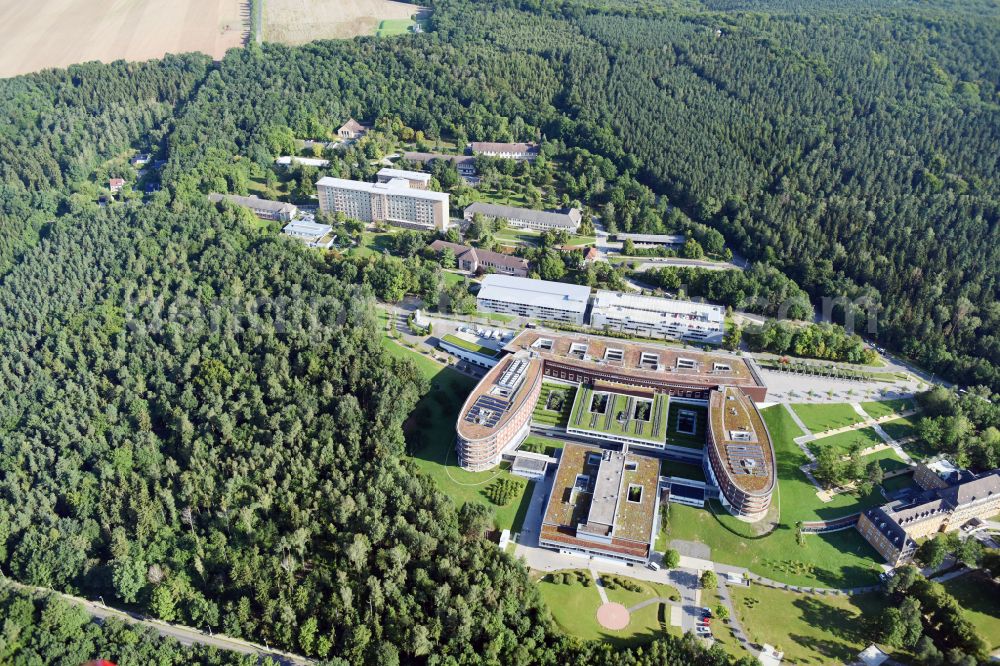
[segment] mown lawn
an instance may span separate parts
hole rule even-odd
[[[475,385],[475,380],[436,362],[387,338],[383,338],[383,345],[394,356],[411,360],[431,385],[429,392],[420,400],[406,427],[411,454],[408,458],[419,470],[432,478],[440,489],[459,506],[466,502],[476,502],[490,507],[494,512],[494,522],[497,527],[519,531],[530,501],[532,483],[510,474],[505,464],[486,472],[469,472],[459,468],[454,450],[455,423],[464,400]],[[511,478],[522,486],[522,493],[505,506],[495,506],[485,495],[486,488],[496,479]]]
[[[376,32],[377,37],[386,37],[407,34],[410,30],[410,26],[415,25],[415,21],[411,19],[388,19],[382,20]]]
[[[702,542],[710,547],[713,560],[737,566],[743,566],[760,575],[789,584],[828,587],[852,587],[876,582],[881,559],[870,545],[853,529],[824,534],[805,534],[803,546],[797,544],[795,524],[801,520],[833,519],[885,502],[877,490],[860,499],[852,494],[839,494],[829,504],[819,501],[814,485],[810,484],[799,468],[807,460],[793,440],[800,430],[782,405],[766,408],[762,413],[774,443],[778,467],[779,488],[773,500],[780,509],[779,525],[767,536],[757,536],[764,525],[743,523],[727,513],[716,503],[715,512],[674,504],[670,506],[669,538]]]
[[[662,460],[660,472],[661,476],[673,476],[700,481],[706,481],[704,470],[698,465],[683,463],[667,460]]]
[[[992,652],[1000,648],[1000,586],[980,570],[947,581],[941,585],[956,598],[963,610],[963,614],[976,628],[978,632],[988,643]]]
[[[912,474],[903,474],[885,480],[881,485],[886,492],[890,494],[908,488],[916,487]]]
[[[881,424],[881,428],[894,440],[900,439],[913,436],[917,434],[916,424],[914,418],[916,417],[902,417]]]
[[[866,466],[873,461],[878,461],[884,473],[892,472],[909,467],[898,455],[893,449],[888,448],[866,455],[861,458]]]
[[[849,431],[808,442],[807,445],[814,454],[818,454],[820,449],[826,447],[833,447],[842,455],[847,455],[855,444],[861,449],[885,443],[872,428],[864,428],[859,430]]]
[[[738,659],[751,656],[734,635],[730,625],[718,619],[713,619],[711,626],[712,634],[716,644],[720,646],[726,653]],[[716,589],[706,589],[702,591],[701,606],[711,608],[714,614],[716,607],[722,602]]]
[[[670,585],[654,583],[613,574],[601,575],[605,582],[606,590],[609,601],[619,603],[629,608],[649,599],[660,597],[680,601],[680,595],[676,588]],[[627,590],[620,586],[610,590],[609,579],[625,581],[639,586],[641,591],[635,591]]]
[[[706,442],[707,419],[708,407],[671,402],[669,408],[667,436],[666,443],[696,449],[703,449]],[[682,410],[690,411],[696,414],[695,432],[692,434],[679,432],[677,429],[679,413]]]
[[[633,646],[649,642],[666,633],[660,622],[657,603],[631,615],[629,626],[620,631],[611,631],[600,626],[596,619],[596,612],[602,601],[593,579],[585,586],[570,572],[556,573],[568,577],[570,582],[552,583],[553,574],[549,574],[537,583],[540,591],[557,625],[567,634],[583,640],[602,640],[619,647]],[[589,578],[590,574],[585,570],[581,573]]]
[[[863,420],[850,404],[842,403],[835,404],[792,404],[792,408],[810,431],[815,435],[825,431],[858,423]]]
[[[913,408],[913,401],[909,399],[895,399],[891,400],[868,402],[861,403],[862,408],[867,414],[873,418],[880,418],[895,413],[906,411]]]
[[[730,588],[737,614],[750,641],[760,644],[767,643],[784,652],[784,661],[789,663],[822,665],[851,662],[857,654],[872,642],[868,622],[882,611],[883,603],[879,594],[860,595],[847,597],[800,594],[754,585],[749,588]]]

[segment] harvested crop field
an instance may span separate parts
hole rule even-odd
[[[340,39],[363,35],[373,35],[383,20],[408,19],[422,10],[421,6],[390,0],[265,0],[264,5],[264,40],[294,45],[306,43],[318,39]]]
[[[120,59],[138,61],[161,57],[165,54],[200,51],[220,59],[229,48],[241,46],[249,29],[248,2],[244,0],[40,0],[36,2],[0,2],[0,78],[95,60],[109,62]]]

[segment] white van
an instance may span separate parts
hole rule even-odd
[[[660,566],[655,562],[648,562],[647,567],[653,571],[658,571],[660,570]]]

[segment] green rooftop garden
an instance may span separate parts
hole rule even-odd
[[[568,427],[579,430],[645,441],[662,445],[666,436],[669,399],[666,395],[657,394],[651,399],[643,398],[607,391],[594,391],[591,387],[581,386],[576,395]]]
[[[466,350],[467,351],[491,358],[495,358],[499,354],[498,350],[471,342],[450,334],[442,336],[441,341]]]

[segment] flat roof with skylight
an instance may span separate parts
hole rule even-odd
[[[568,442],[564,447],[543,518],[540,541],[543,546],[562,548],[635,561],[647,561],[651,552],[658,502],[659,463],[654,459],[630,452],[612,451]]]

